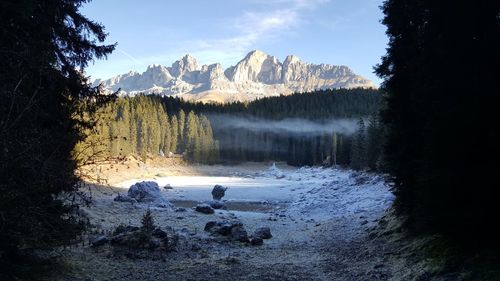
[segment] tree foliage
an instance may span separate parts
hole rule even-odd
[[[69,202],[77,190],[77,179],[74,172],[77,165],[71,153],[76,143],[86,137],[81,132],[83,128],[91,129],[94,124],[93,114],[106,98],[99,95],[99,89],[91,88],[81,71],[93,58],[103,58],[114,49],[114,45],[100,45],[106,38],[103,27],[80,14],[78,10],[85,1],[63,1],[5,0],[0,3],[0,132],[0,267],[13,269],[5,263],[16,261],[20,249],[42,248],[69,243],[82,229],[75,212],[76,205]]]
[[[494,113],[499,91],[496,84],[500,70],[500,2],[491,0],[471,2],[463,1],[441,1],[421,0],[417,1],[387,0],[382,7],[385,15],[383,22],[387,27],[390,48],[375,71],[384,79],[383,86],[387,92],[387,108],[383,113],[383,121],[388,127],[386,153],[386,163],[395,180],[398,210],[409,215],[411,225],[415,230],[443,232],[462,240],[473,239],[477,242],[479,237],[494,234],[495,222],[499,214],[494,193],[496,188],[491,182],[497,166],[491,161],[498,158],[498,127]]]
[[[290,95],[284,95],[264,98],[249,102],[235,102],[223,104],[211,103],[199,103],[185,102],[179,98],[164,97],[163,102],[168,111],[176,111],[180,108],[187,112],[191,111],[215,114],[230,114],[250,116],[267,119],[278,120],[289,118],[299,118],[321,120],[319,119],[338,118],[346,118],[364,116],[370,115],[378,111],[382,100],[380,90],[372,89],[354,88],[356,89],[337,89],[321,90],[304,93],[297,93]]]
[[[141,156],[144,160],[147,155],[159,155],[166,156],[170,153],[184,154],[188,161],[199,163],[214,163],[218,161],[217,145],[213,135],[210,121],[204,116],[191,111],[186,115],[182,109],[175,111],[167,112],[161,101],[158,97],[141,95],[134,97],[119,98],[103,107],[97,114],[100,121],[97,125],[97,129],[89,133],[89,138],[77,144],[75,150],[81,160],[98,155],[100,159],[113,158],[122,158],[132,154]]]
[[[333,90],[323,90],[307,93],[298,93],[286,96],[269,97],[246,103],[238,102],[226,104],[209,104],[185,102],[178,98],[165,97],[160,98],[168,112],[187,112],[192,111],[205,114],[210,121],[213,136],[218,142],[218,150],[221,161],[229,163],[247,161],[265,161],[269,160],[284,161],[292,165],[350,165],[352,158],[351,142],[360,138],[369,138],[367,129],[353,136],[345,132],[337,132],[333,131],[308,133],[301,132],[300,128],[292,128],[297,132],[263,129],[259,129],[263,124],[291,119],[301,121],[311,121],[319,124],[326,125],[336,119],[351,119],[353,124],[358,118],[367,118],[379,111],[382,99],[381,92],[373,89],[335,89]],[[355,152],[353,156],[363,158],[356,164],[359,169],[369,168],[365,160],[365,153],[372,153],[372,157],[379,159],[381,145],[375,146]],[[252,125],[248,128],[242,125],[232,127],[227,125],[236,119]],[[381,133],[378,140],[376,135],[371,136],[370,141],[381,143],[383,137]],[[180,113],[179,120],[186,118]],[[377,131],[381,125],[377,123]]]
[[[152,232],[155,228],[156,227],[155,225],[154,218],[150,209],[148,208],[141,219],[141,226],[144,231],[148,232]]]
[[[350,165],[353,169],[357,170],[361,170],[367,166],[367,162],[366,158],[367,154],[366,130],[366,129],[364,120],[360,118],[358,122],[357,130],[353,138],[351,146],[351,152],[350,159],[351,157]]]

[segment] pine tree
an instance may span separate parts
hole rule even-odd
[[[171,130],[171,134],[172,138],[171,137],[169,152],[171,152],[176,153],[178,150],[179,130],[178,132],[179,125],[178,124],[177,116],[173,115],[170,120],[171,124],[170,126]]]
[[[409,216],[409,224],[414,230],[446,233],[457,240],[483,242],[497,234],[492,223],[499,215],[490,176],[496,173],[495,165],[484,159],[483,155],[488,155],[489,159],[497,159],[499,155],[495,136],[499,133],[495,113],[496,99],[499,93],[495,82],[500,71],[500,5],[495,0],[475,1],[418,1],[388,0],[383,4],[384,20],[389,38],[389,48],[381,63],[376,70],[377,74],[384,79],[383,86],[387,92],[387,107],[383,112],[383,121],[388,129],[385,159],[388,168],[395,180],[396,204],[398,211]],[[462,76],[465,69],[469,78],[466,82],[452,83]],[[480,134],[468,133],[472,129]]]
[[[335,132],[331,135],[333,135],[332,140],[332,147],[331,160],[331,164],[335,167],[337,167],[337,162],[338,144],[338,137],[336,132]]]
[[[77,205],[60,199],[59,194],[65,192],[65,198],[78,192],[78,179],[74,172],[83,156],[72,153],[77,143],[86,137],[85,133],[94,131],[96,122],[94,113],[109,97],[99,96],[99,89],[92,87],[82,71],[92,59],[105,57],[114,50],[114,45],[99,45],[107,38],[102,26],[88,19],[77,11],[85,1],[80,0],[70,1],[55,0],[47,1],[29,0],[23,1],[5,0],[0,2],[0,124],[0,212],[0,280],[13,280],[20,278],[4,275],[18,267],[8,264],[15,261],[20,249],[47,248],[67,244],[79,234],[83,228],[76,211]]]
[[[197,161],[199,161],[199,159],[194,159],[195,155],[194,154],[199,152],[199,143],[197,143],[198,137],[199,139],[198,132],[198,120],[196,116],[193,111],[190,111],[187,117],[186,121],[186,125],[184,131],[184,139],[186,144],[185,146],[188,153],[188,157],[192,160]],[[200,155],[196,155],[197,158]]]
[[[141,219],[142,229],[148,232],[150,232],[154,230],[155,228],[154,218],[152,214],[150,209],[148,208],[146,212]]]
[[[350,165],[353,169],[358,170],[364,169],[366,166],[366,150],[365,133],[366,135],[365,128],[364,120],[360,118],[358,122],[358,128],[354,137],[353,138],[351,148],[351,156],[350,154],[351,161]]]
[[[166,156],[168,153],[169,152],[172,145],[172,141],[174,137],[172,131],[170,118],[168,114],[164,117],[165,119],[162,126],[163,131],[162,140],[163,138],[162,145],[162,150]],[[177,137],[176,135],[175,138]]]
[[[367,165],[369,169],[373,170],[377,170],[381,167],[382,163],[381,164],[382,158],[382,147],[385,140],[383,128],[382,124],[379,121],[377,115],[372,115],[369,120],[369,124],[367,130],[367,136],[366,159]]]
[[[179,151],[183,153],[184,152],[186,148],[185,138],[185,134],[186,118],[185,113],[182,109],[179,111],[178,118],[178,134],[179,138],[177,142],[178,144]]]

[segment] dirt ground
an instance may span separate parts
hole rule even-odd
[[[226,210],[216,210],[215,214],[209,215],[196,212],[190,208],[198,202],[176,201],[172,210],[152,209],[156,225],[175,229],[180,235],[179,243],[174,251],[160,253],[144,251],[133,253],[129,251],[121,252],[108,245],[97,248],[90,247],[89,240],[101,233],[110,233],[118,224],[139,225],[145,210],[132,204],[112,201],[113,197],[121,190],[113,186],[130,179],[151,179],[173,176],[241,176],[254,175],[269,167],[269,163],[248,163],[232,166],[222,166],[188,165],[179,159],[150,160],[145,163],[129,157],[125,162],[88,167],[85,173],[89,175],[88,180],[101,183],[106,182],[110,187],[95,187],[94,192],[95,203],[93,207],[84,209],[94,227],[82,243],[76,244],[61,253],[65,268],[49,278],[56,281],[71,280],[220,280],[396,280],[435,280],[430,278],[426,279],[427,264],[411,263],[415,256],[404,240],[404,236],[396,233],[401,229],[389,211],[369,213],[365,215],[354,213],[333,216],[332,218],[315,217],[314,212],[292,211],[294,202],[253,206],[236,202]],[[209,220],[238,219],[243,223],[249,232],[260,226],[269,226],[274,236],[259,246],[220,239],[204,232],[203,227]],[[297,173],[297,168],[280,165],[284,172]],[[325,199],[322,204],[337,204],[334,192],[331,199]],[[186,211],[178,212],[173,210],[183,206]],[[316,188],[307,186],[308,194]]]

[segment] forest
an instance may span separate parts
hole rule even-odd
[[[121,158],[134,154],[144,158],[148,155],[166,156],[170,153],[183,155],[187,160],[198,163],[206,163],[210,164],[218,162],[218,145],[213,135],[211,124],[207,117],[202,114],[195,114],[192,110],[187,113],[180,108],[167,112],[159,99],[141,95],[133,98],[117,98],[99,110],[97,114],[99,121],[95,128],[87,131],[88,136],[85,141],[78,143],[75,149],[75,156],[83,161],[90,158],[94,159]]]
[[[231,162],[277,160],[296,166],[311,165],[339,165],[356,167],[360,169],[368,167],[375,168],[380,159],[380,145],[383,141],[383,135],[377,135],[382,129],[376,115],[381,106],[382,95],[380,91],[369,89],[335,89],[333,90],[324,90],[308,93],[298,93],[288,96],[270,97],[247,103],[236,103],[224,105],[204,104],[195,104],[194,109],[206,113],[212,121],[215,136],[219,143],[221,161]],[[166,99],[166,107],[183,106],[183,103],[176,100]],[[378,154],[367,158],[367,154]],[[365,161],[369,158],[372,162]]]
[[[380,107],[382,95],[379,91],[370,89],[338,89],[267,98],[247,103],[214,104],[190,103],[177,98],[139,95],[135,97],[118,98],[98,112],[100,121],[85,141],[76,146],[75,153],[80,157],[98,156],[102,158],[119,158],[134,154],[144,158],[148,154],[153,155],[168,156],[172,154],[183,154],[188,161],[196,163],[231,163],[249,161],[284,161],[291,165],[299,166],[308,165],[336,165],[351,166],[357,169],[369,168],[375,171],[381,164],[381,145],[383,141],[383,129],[376,114]],[[280,128],[266,127],[261,124],[274,124]]]

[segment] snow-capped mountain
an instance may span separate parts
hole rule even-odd
[[[247,101],[269,96],[274,96],[299,92],[305,92],[320,89],[364,87],[365,88],[376,87],[371,81],[354,73],[346,66],[340,66],[324,64],[317,65],[304,62],[297,57],[292,55],[286,57],[282,64],[277,58],[260,51],[256,50],[251,52],[243,59],[235,65],[224,70],[219,63],[199,67],[194,57],[187,55],[173,63],[171,67],[167,67],[160,65],[150,65],[144,73],[131,72],[113,77],[107,80],[95,80],[94,85],[101,84],[107,89],[113,91],[121,90],[120,95],[133,95],[140,93],[179,96],[187,100],[224,102],[233,101]]]

